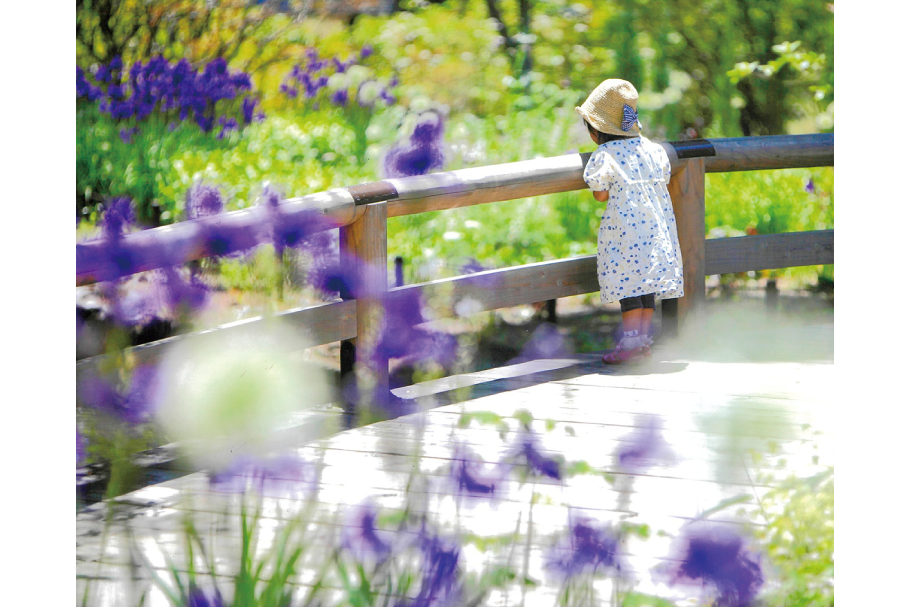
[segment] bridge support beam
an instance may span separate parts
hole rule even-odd
[[[340,229],[340,246],[343,264],[352,259],[360,288],[356,294],[342,293],[343,300],[356,296],[357,306],[356,315],[357,337],[342,342],[341,388],[344,392],[346,424],[354,424],[357,413],[356,405],[372,405],[376,398],[387,399],[389,395],[389,360],[374,356],[383,316],[383,306],[388,290],[387,249],[387,207],[385,202],[365,204],[365,212],[357,221]],[[356,394],[355,402],[347,401]],[[354,384],[357,388],[356,392],[350,389]]]
[[[701,157],[687,160],[683,169],[672,176],[668,186],[676,220],[683,264],[685,297],[678,299],[676,307],[676,331],[685,331],[687,327],[695,324],[704,307],[705,299],[705,162]],[[669,327],[671,335],[675,332],[673,327]],[[672,319],[672,314],[667,314],[668,320]]]

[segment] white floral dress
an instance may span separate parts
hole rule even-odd
[[[662,147],[643,137],[611,141],[599,146],[591,156],[584,171],[584,181],[595,191],[609,191],[609,196],[599,229],[597,267],[601,298],[605,304],[626,298],[654,293],[658,300],[684,296],[682,262],[675,218],[667,186],[671,170],[669,158]]]

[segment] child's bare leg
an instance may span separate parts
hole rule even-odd
[[[650,329],[652,319],[654,312],[654,308],[643,308],[641,311],[640,327],[639,332],[639,336],[647,337]]]
[[[638,308],[622,313],[622,323],[624,332],[637,331],[640,336],[641,334],[641,328],[643,308]]]

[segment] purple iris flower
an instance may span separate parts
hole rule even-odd
[[[219,591],[216,588],[214,594],[211,598],[202,590],[194,584],[190,584],[186,607],[224,607],[225,604]]]
[[[443,138],[444,124],[441,116],[435,112],[431,112],[423,116],[415,128],[408,142],[394,146],[385,156],[383,166],[387,177],[403,177],[427,174],[432,170],[441,169],[444,165],[445,157],[443,149]]]
[[[103,82],[105,83],[109,81],[111,77],[109,69],[107,65],[101,64],[97,69],[95,73],[95,79],[99,82]]]
[[[386,178],[407,177],[427,174],[434,170],[441,169],[444,165],[444,155],[441,149],[433,145],[417,146],[413,145],[397,146],[391,149],[384,159],[383,166]]]
[[[716,591],[716,606],[721,607],[746,607],[752,603],[764,581],[758,555],[748,549],[743,538],[725,525],[707,523],[695,523],[684,532],[682,555],[670,579],[670,585],[683,585],[696,583],[702,586],[713,586]]]
[[[186,196],[186,212],[188,219],[196,219],[216,215],[222,212],[224,208],[224,200],[221,192],[216,186],[207,186],[200,183],[196,183],[188,189]]]
[[[618,537],[609,525],[601,528],[596,527],[587,519],[571,521],[568,535],[549,551],[545,558],[546,568],[568,578],[583,574],[596,572],[598,568],[612,568],[617,570],[621,568],[617,560]]]
[[[361,563],[372,559],[381,562],[391,553],[392,547],[390,538],[386,537],[386,532],[381,531],[376,528],[376,521],[378,513],[376,507],[368,503],[355,508],[353,512],[348,518],[342,532],[341,546],[350,552]]]
[[[255,109],[257,102],[253,97],[248,97],[243,100],[241,107],[244,123],[248,124],[252,123]]]
[[[430,331],[416,326],[426,321],[422,313],[422,302],[418,292],[403,292],[395,295],[385,307],[385,314],[382,331],[374,352],[378,363],[391,358],[399,358],[418,363],[435,362],[445,367],[454,363],[457,353],[457,341],[453,336],[443,333]]]
[[[441,141],[444,129],[444,123],[440,114],[436,112],[432,111],[421,116],[421,119],[415,127],[410,139],[414,144],[436,144]]]
[[[346,107],[348,102],[348,91],[345,89],[341,89],[334,92],[331,97],[331,102],[336,105],[343,107]]]
[[[530,472],[534,475],[547,477],[557,480],[561,480],[562,476],[560,461],[556,458],[548,457],[541,451],[537,438],[529,430],[524,430],[519,440],[518,451],[518,455],[524,458]]]
[[[114,380],[99,376],[90,376],[80,383],[78,394],[84,405],[115,416],[130,424],[139,424],[150,418],[157,404],[157,370],[144,364],[133,371],[129,387],[125,388]]]
[[[317,488],[317,472],[312,464],[293,454],[260,459],[244,456],[236,458],[226,469],[209,474],[209,485],[216,491],[232,493],[241,493],[251,488],[261,496],[279,497],[291,494],[309,494]]]
[[[482,471],[483,462],[477,455],[471,452],[463,444],[456,444],[452,465],[450,471],[450,479],[455,485],[457,495],[463,495],[469,497],[494,497],[497,492],[497,486],[503,479],[502,473],[494,474]]]
[[[316,210],[309,210],[287,211],[280,206],[281,196],[277,191],[267,187],[263,193],[264,203],[269,211],[272,240],[277,255],[281,257],[285,248],[293,248],[303,245],[307,237],[314,234],[338,227],[337,224]]]
[[[384,270],[369,268],[354,256],[339,252],[337,256],[330,260],[325,260],[310,272],[309,280],[314,287],[328,295],[337,293],[343,298],[377,297],[384,294],[383,284],[370,279],[371,276],[381,277]]]
[[[457,601],[460,593],[459,576],[460,547],[457,543],[444,540],[438,536],[429,535],[422,531],[419,539],[423,556],[423,576],[420,590],[410,607],[427,607],[448,604]]]
[[[134,127],[129,129],[120,129],[119,134],[121,141],[126,144],[131,144],[135,135],[139,132],[139,127]]]
[[[136,272],[139,265],[138,257],[123,246],[122,241],[126,230],[136,219],[131,199],[124,197],[109,199],[106,203],[106,207],[101,219],[102,239],[77,245],[77,260],[84,261],[97,269],[95,277],[99,282],[114,281],[122,277]]]
[[[165,279],[165,297],[168,305],[175,315],[179,315],[182,309],[194,314],[204,308],[208,301],[210,288],[195,275],[191,276],[188,281],[184,281],[179,274],[177,268],[170,265],[162,269]]]
[[[643,425],[639,426],[617,453],[620,467],[626,471],[635,473],[640,472],[661,461],[670,461],[673,456],[668,444],[661,435],[661,420],[655,416],[648,416],[644,421]]]
[[[135,213],[134,206],[131,199],[127,197],[117,197],[109,200],[106,205],[105,211],[102,217],[102,231],[106,238],[113,239],[121,237],[125,232],[126,228],[130,227],[135,222]]]
[[[76,461],[77,467],[85,459],[86,451],[85,441],[77,426],[76,433]]]

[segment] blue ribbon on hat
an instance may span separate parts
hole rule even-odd
[[[636,111],[628,105],[623,105],[623,120],[621,124],[622,131],[629,131],[638,121],[638,115]]]

